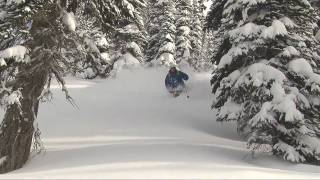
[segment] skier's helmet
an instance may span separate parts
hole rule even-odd
[[[176,73],[177,72],[177,68],[175,66],[171,66],[169,72],[170,73]]]

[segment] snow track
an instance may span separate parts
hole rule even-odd
[[[267,156],[261,156],[253,160],[249,155],[246,145],[237,134],[235,126],[231,123],[222,124],[215,121],[214,113],[210,108],[212,100],[209,83],[210,74],[197,74],[189,73],[191,77],[188,83],[190,99],[187,99],[185,93],[176,98],[169,97],[164,87],[164,79],[167,70],[162,68],[156,69],[146,69],[124,70],[114,79],[88,81],[69,79],[70,92],[80,109],[76,109],[66,102],[63,95],[58,88],[54,90],[55,94],[53,102],[40,105],[39,124],[46,147],[46,152],[31,159],[24,168],[5,175],[0,175],[2,179],[15,178],[54,178],[69,178],[76,179],[87,178],[91,179],[96,178],[178,178],[182,179],[235,178],[320,178],[320,167],[305,165],[292,164]]]

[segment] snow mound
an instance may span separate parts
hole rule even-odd
[[[240,84],[248,84],[252,83],[253,85],[257,87],[261,86],[262,83],[267,83],[273,80],[277,83],[282,84],[286,80],[286,76],[280,71],[272,66],[261,63],[256,63],[251,65],[250,65],[243,75],[238,79],[235,85],[235,87],[239,87]]]
[[[125,53],[124,55],[119,58],[119,60],[117,60],[114,64],[114,70],[118,72],[119,71],[123,69],[124,68],[135,68],[140,66],[140,64],[139,60],[138,60],[132,55],[130,54],[132,53]]]
[[[76,22],[75,17],[73,12],[65,12],[63,18],[62,17],[63,22],[67,27],[69,31],[75,31],[76,29]]]
[[[284,23],[279,20],[275,20],[273,21],[271,26],[263,30],[265,31],[262,32],[262,36],[266,39],[273,39],[278,35],[287,35],[288,33],[286,28],[284,24]]]
[[[313,74],[313,70],[311,66],[305,59],[301,58],[299,59],[297,59],[290,61],[288,67],[289,65],[289,70],[290,70],[296,73],[300,73],[306,76],[311,76]]]
[[[18,62],[27,62],[27,59],[25,59],[25,55],[28,53],[28,49],[25,47],[20,45],[16,45],[16,46],[11,47],[4,50],[0,51],[0,66],[6,65],[4,59],[9,58],[16,58],[14,59]]]

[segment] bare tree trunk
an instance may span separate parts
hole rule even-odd
[[[39,96],[40,96],[47,81],[48,73],[44,70],[30,75],[29,76],[25,74],[18,78],[18,82],[22,84],[23,89],[20,91],[22,92],[21,107],[15,104],[10,106],[6,111],[3,121],[0,128],[0,173],[4,173],[15,170],[21,168],[25,164],[29,157],[33,134],[35,129],[33,124],[37,115],[39,100]]]

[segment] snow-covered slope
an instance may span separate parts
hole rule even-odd
[[[189,100],[185,95],[175,98],[169,96],[164,87],[164,79],[167,70],[163,68],[153,69],[124,70],[114,79],[89,81],[69,79],[69,85],[70,91],[80,109],[75,108],[66,102],[62,93],[56,88],[53,102],[40,105],[39,124],[47,151],[40,155],[32,157],[24,168],[5,175],[0,175],[2,179],[15,178],[70,178],[77,179],[84,178],[88,179],[97,178],[176,178],[185,179],[196,178],[291,178],[320,178],[320,167],[315,166],[291,164],[268,156],[263,156],[253,159],[247,150],[246,145],[237,134],[234,124],[222,124],[215,121],[214,113],[210,108],[212,100],[209,83],[210,74],[196,74],[190,73],[189,90]]]

